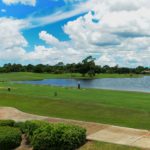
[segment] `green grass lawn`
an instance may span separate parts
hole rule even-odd
[[[41,115],[56,117],[73,119],[80,120],[97,122],[122,126],[145,129],[150,129],[150,94],[148,93],[131,92],[119,91],[103,90],[89,89],[83,89],[79,90],[74,88],[70,88],[56,87],[36,85],[18,84],[13,83],[9,82],[0,82],[0,106],[9,106],[17,108],[25,112]],[[11,92],[7,92],[7,87],[11,87]],[[57,92],[58,96],[54,97],[54,93]]]
[[[87,142],[87,144],[86,144],[82,147],[78,150],[141,150],[138,148],[130,147],[126,146],[113,144],[101,142],[91,141],[93,142]]]
[[[82,75],[78,73],[72,73],[74,74],[69,73],[63,74],[56,74],[40,73],[42,74],[38,73],[34,73],[24,72],[20,72],[18,73],[0,73],[0,81],[10,81],[14,80],[12,81],[25,80],[38,80],[52,78],[81,78],[85,79],[89,78],[88,76],[84,77],[82,77]],[[98,74],[93,78],[126,78],[137,77],[141,77],[141,75],[132,74],[134,75],[128,74]]]

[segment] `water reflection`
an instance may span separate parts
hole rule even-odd
[[[141,78],[113,78],[97,79],[87,80],[65,79],[48,79],[37,81],[22,81],[18,83],[22,83],[35,84],[47,85],[62,86],[73,87],[77,87],[78,83],[79,82],[80,82],[81,88],[89,88],[104,89],[121,90],[131,91],[135,91],[150,92],[150,76],[145,76]]]

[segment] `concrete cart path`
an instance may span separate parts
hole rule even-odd
[[[124,145],[137,147],[145,149],[150,149],[150,132],[146,130],[141,130],[128,128],[122,127],[113,126],[109,126],[93,134],[87,136],[87,139],[90,140],[102,141],[116,144],[120,144]]]
[[[12,119],[16,121],[35,120],[45,120],[49,122],[60,122],[74,124],[81,126],[87,129],[87,139],[89,140],[93,140],[107,142],[116,144],[120,144],[129,146],[133,146],[138,147],[144,149],[150,149],[150,131],[146,130],[134,129],[122,127],[115,126],[102,124],[98,123],[88,122],[65,119],[55,118],[41,116],[35,115],[30,114],[22,112],[14,108],[8,107],[0,107],[0,119]]]

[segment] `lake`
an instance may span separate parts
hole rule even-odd
[[[150,76],[145,76],[141,78],[111,78],[93,79],[89,79],[91,80],[85,79],[87,80],[79,79],[47,79],[36,81],[19,81],[19,83],[35,84],[44,85],[60,86],[69,87],[77,87],[78,83],[79,82],[80,82],[81,88],[88,88],[103,89],[120,90],[128,91],[132,91],[149,92],[150,94]]]

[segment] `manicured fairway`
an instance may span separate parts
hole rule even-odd
[[[30,85],[20,84],[16,84],[9,82],[0,82],[0,106],[8,106],[15,107],[23,111],[36,114],[49,116],[56,117],[66,118],[80,120],[97,122],[116,125],[129,127],[146,129],[150,129],[150,94],[148,93],[129,92],[117,91],[104,90],[88,89],[83,89],[79,90],[74,88],[69,88],[57,87]],[[11,87],[11,92],[7,92],[7,87]],[[55,92],[57,92],[58,96],[54,96]]]
[[[61,74],[56,74],[38,73],[21,72],[19,73],[0,73],[0,81],[9,81],[16,80],[14,81],[23,80],[38,80],[52,78],[84,78],[82,79],[90,78],[88,76],[82,77],[82,75],[77,73],[69,74],[71,73]],[[141,77],[141,75],[137,75],[133,74],[134,75],[128,74],[98,74],[93,78],[126,78],[137,77]]]

